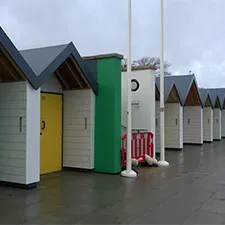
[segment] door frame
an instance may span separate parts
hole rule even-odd
[[[61,147],[61,160],[62,158],[61,163],[61,170],[63,170],[63,131],[64,119],[63,121],[64,115],[63,111],[64,106],[63,101],[63,93],[48,92],[46,91],[40,91],[40,95],[43,94],[48,94],[57,95],[61,95],[62,97],[62,125],[61,140],[62,140]],[[39,147],[41,148],[41,146]],[[41,149],[39,150],[41,151]],[[39,163],[41,163],[40,161]],[[40,103],[41,105],[41,102]]]

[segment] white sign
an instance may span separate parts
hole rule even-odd
[[[135,92],[136,91],[138,90],[140,85],[138,81],[139,80],[133,79],[131,81],[131,91]]]
[[[133,111],[140,111],[140,101],[132,101],[131,106]]]

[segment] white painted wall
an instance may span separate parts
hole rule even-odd
[[[0,181],[10,182],[17,183],[26,184],[26,82],[15,82],[13,83],[1,83],[0,86]],[[22,117],[22,128],[20,133],[20,127],[19,125],[20,117]]]
[[[55,77],[54,75],[50,77],[41,87],[41,91],[43,92],[58,93],[63,93],[63,91],[62,87],[60,83],[56,77],[56,75]]]
[[[160,101],[155,101],[155,149],[156,153],[160,153]]]
[[[203,110],[203,141],[208,142],[212,142],[213,140],[213,111],[211,107],[204,107]]]
[[[221,110],[219,108],[215,108],[213,111],[213,139],[218,140],[222,139],[221,138]]]
[[[225,135],[225,110],[224,108],[221,112],[221,135],[224,139]]]
[[[180,118],[179,118],[180,120],[180,124],[182,124],[181,129],[180,139],[182,143],[182,147],[183,145],[183,132],[184,134],[183,130],[183,126],[184,128],[183,123],[183,108],[181,105],[180,110]]]
[[[192,144],[202,144],[203,142],[203,109],[199,106],[187,106],[183,107],[183,143]]]
[[[89,90],[80,90],[64,91],[63,96],[63,166],[66,167],[77,168],[90,169],[94,169],[94,137],[95,103],[95,96],[92,90],[88,89]],[[85,127],[85,117],[87,121],[87,127]]]
[[[140,84],[140,88],[136,92],[132,92],[132,102],[136,102],[139,101],[140,105],[140,109],[134,109],[132,106],[132,129],[137,130],[144,130],[152,132],[155,137],[155,74],[153,70],[138,70],[136,71],[132,71],[130,75],[131,80],[132,79],[137,79]],[[128,73],[126,72],[122,72],[122,125],[126,127],[127,125],[127,79]]]
[[[40,90],[35,90],[26,82],[15,82],[11,83],[4,83],[0,84],[0,181],[24,184],[29,184],[39,182],[39,171],[40,163],[39,159],[40,149]],[[21,130],[20,127],[20,120],[21,122]]]
[[[121,134],[122,136],[127,133],[127,128],[125,126],[121,125]]]
[[[32,88],[30,84],[27,82],[27,93],[26,123],[26,132],[27,130],[26,137],[26,184],[28,184],[35,183],[40,181],[40,89],[36,90]]]
[[[179,104],[181,103],[169,103],[165,104],[165,147],[167,148],[178,149],[182,149],[183,147],[183,107]]]
[[[95,147],[94,149],[95,141],[95,94],[92,89],[91,91],[90,89],[91,100],[90,117],[90,132],[91,130],[90,139],[90,143],[91,141],[90,146],[90,169],[93,169],[94,167],[94,151]]]

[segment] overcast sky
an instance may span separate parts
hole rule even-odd
[[[13,0],[0,0],[0,24],[11,39],[18,49],[25,49],[35,47],[60,44],[72,41],[75,45],[82,56],[104,53],[116,52],[126,56],[127,24],[127,0]],[[188,74],[189,69],[195,73],[199,86],[210,87],[225,86],[225,13],[224,15],[225,4],[225,0],[164,0],[165,4],[164,18],[165,22],[165,59],[172,63],[171,71],[175,74]],[[145,56],[159,56],[160,46],[160,0],[132,0],[132,18],[132,60]]]

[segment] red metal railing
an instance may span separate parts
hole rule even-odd
[[[144,162],[145,162],[145,156],[146,154],[150,156],[151,157],[153,157],[154,153],[153,133],[149,132],[142,132],[138,133],[132,133],[131,149],[131,153],[132,157],[133,158],[137,159],[139,163]],[[122,161],[122,165],[125,166],[126,164],[127,139],[127,134],[124,134],[122,137],[122,157],[121,155]]]

